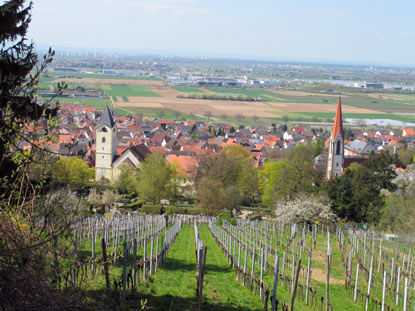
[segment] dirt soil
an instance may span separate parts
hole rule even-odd
[[[312,279],[320,282],[325,283],[327,279],[327,274],[325,270],[320,269],[316,268],[312,268],[311,271],[311,277]],[[345,281],[344,280],[340,280],[330,277],[329,280],[330,284],[337,284],[344,285]]]
[[[234,116],[240,112],[246,117],[252,117],[252,116],[276,118],[282,115],[286,112],[312,112],[335,113],[337,104],[329,104],[289,103],[236,101],[192,99],[179,98],[176,96],[184,94],[167,86],[159,85],[154,85],[154,82],[162,82],[160,81],[122,80],[122,82],[143,83],[148,86],[150,90],[161,96],[159,97],[128,97],[129,102],[118,101],[115,105],[120,107],[159,108],[171,109],[182,113],[202,115],[206,112],[210,112],[214,115],[223,115]],[[343,113],[381,113],[381,112],[373,110],[345,105],[343,105]],[[98,82],[94,80],[109,80],[107,79],[89,79],[102,84],[109,83],[104,81]],[[297,92],[292,91],[279,91],[282,92],[291,92],[290,95]],[[312,94],[310,93],[298,92],[302,94]],[[202,92],[208,90],[201,88]],[[78,83],[83,80],[87,79],[80,79]],[[114,81],[120,83],[118,79]]]

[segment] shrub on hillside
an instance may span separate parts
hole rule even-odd
[[[164,211],[164,210],[163,206],[159,205],[143,205],[141,209],[142,212],[144,213],[156,215],[158,214],[162,214]]]

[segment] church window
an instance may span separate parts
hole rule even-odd
[[[104,159],[104,156],[102,156],[102,159]]]
[[[104,137],[102,137],[102,143],[105,143],[106,142],[106,138]]]
[[[337,162],[336,164],[337,168],[339,166]]]
[[[103,127],[101,131],[103,132],[107,132],[107,128],[105,127]]]
[[[337,141],[336,150],[336,155],[340,155],[340,150],[341,144],[340,140]]]

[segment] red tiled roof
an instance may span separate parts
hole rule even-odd
[[[164,124],[172,124],[176,121],[172,119],[159,119],[159,120],[154,123],[161,125]]]
[[[411,136],[415,135],[415,133],[413,129],[411,128],[404,128],[402,132],[405,132],[408,137],[408,135]]]
[[[116,149],[116,155],[120,155],[129,147],[126,145],[122,146],[117,146]]]
[[[168,158],[168,163],[176,163],[179,167],[180,172],[179,173],[187,176],[191,176],[194,177],[196,173],[198,164],[198,161],[196,157],[184,155],[175,155],[171,154]]]
[[[70,143],[71,139],[71,135],[69,134],[59,134],[59,143]]]
[[[223,142],[221,143],[221,147],[231,146],[232,145],[236,145],[236,144],[233,139],[230,138],[226,141],[228,142]]]
[[[166,148],[162,146],[149,146],[148,148],[150,149],[151,153],[159,153],[166,154]]]

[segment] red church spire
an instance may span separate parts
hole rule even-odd
[[[344,134],[343,130],[342,117],[341,100],[341,96],[339,96],[337,108],[334,122],[333,127],[332,136],[334,140],[340,131],[340,133],[342,138],[344,139]]]

